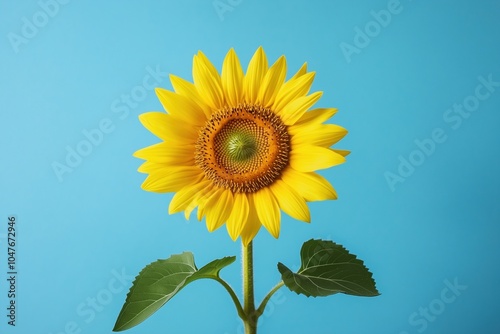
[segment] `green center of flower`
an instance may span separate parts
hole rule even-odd
[[[195,160],[196,164],[204,171],[207,178],[213,181],[215,185],[237,192],[251,193],[271,184],[280,177],[283,170],[289,164],[290,139],[287,128],[278,116],[269,109],[252,105],[241,105],[236,107],[224,109],[212,115],[200,132],[196,145]]]
[[[226,145],[227,149],[227,154],[229,158],[233,160],[238,162],[242,162],[247,160],[251,158],[256,154],[257,150],[257,144],[255,138],[253,138],[251,134],[243,132],[236,132],[228,137]]]

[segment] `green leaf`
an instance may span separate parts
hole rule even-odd
[[[132,328],[142,322],[150,316],[166,303],[183,288],[190,283],[196,280],[204,278],[215,279],[219,278],[219,273],[221,269],[227,266],[235,261],[235,257],[225,257],[221,259],[214,260],[198,270],[194,262],[193,254],[189,252],[185,252],[181,254],[173,255],[169,258],[164,260],[159,260],[150,264],[143,269],[136,278],[128,294],[125,302],[114,326],[113,331],[121,331]]]
[[[331,241],[317,240],[311,239],[303,244],[301,251],[301,258],[302,264],[298,272],[294,273],[284,265],[278,262],[278,269],[282,275],[283,282],[291,291],[313,297],[326,296],[338,293],[342,293],[359,296],[375,296],[379,295],[372,274],[365,266],[361,260],[357,259],[355,255],[351,254],[342,246]]]

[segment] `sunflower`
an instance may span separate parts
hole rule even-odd
[[[169,214],[184,211],[187,219],[196,207],[199,221],[205,216],[207,228],[211,232],[219,228],[225,223],[230,236],[234,241],[240,236],[245,247],[254,238],[262,224],[276,239],[280,233],[281,211],[300,221],[310,222],[310,213],[306,202],[337,199],[336,191],[326,179],[313,171],[331,167],[343,163],[348,151],[330,148],[348,132],[338,125],[324,123],[338,111],[332,107],[309,110],[321,97],[322,92],[309,93],[315,73],[307,71],[307,64],[303,65],[294,76],[286,80],[286,59],[282,55],[270,68],[263,48],[259,47],[251,59],[245,75],[234,50],[230,49],[224,60],[221,74],[201,51],[193,58],[193,83],[176,76],[170,75],[173,91],[157,88],[156,93],[166,112],[150,112],[140,115],[139,119],[146,128],[163,141],[137,151],[134,156],[145,160],[138,171],[149,174],[142,185],[143,190],[162,193],[175,192],[169,206]]]

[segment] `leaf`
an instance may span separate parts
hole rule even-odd
[[[375,296],[379,295],[371,272],[366,267],[361,260],[357,259],[355,255],[351,254],[342,246],[331,241],[317,240],[311,239],[303,244],[301,251],[301,257],[302,265],[298,272],[294,273],[284,265],[278,262],[278,269],[282,275],[283,282],[291,291],[313,297],[326,296],[338,293],[342,293],[359,296]]]
[[[235,257],[225,257],[221,259],[214,260],[198,270],[194,262],[193,254],[189,252],[183,252],[185,253],[173,255],[169,258],[164,260],[159,260],[150,264],[143,269],[136,278],[128,294],[125,302],[114,326],[113,331],[121,331],[132,328],[145,320],[165,304],[183,288],[190,283],[196,280],[204,278],[215,279],[219,278],[219,273],[221,269],[227,266],[235,261]]]

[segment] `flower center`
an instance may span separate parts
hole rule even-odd
[[[212,115],[200,132],[196,145],[195,160],[197,165],[204,170],[206,176],[218,186],[226,188],[236,192],[242,192],[251,193],[271,184],[280,176],[283,169],[289,164],[290,140],[287,128],[276,114],[269,109],[251,105],[240,105],[236,107],[224,109]]]
[[[229,136],[226,145],[228,153],[229,159],[233,159],[236,161],[245,161],[249,159],[254,156],[257,150],[257,144],[255,138],[249,133],[240,132],[242,133],[235,133]]]

